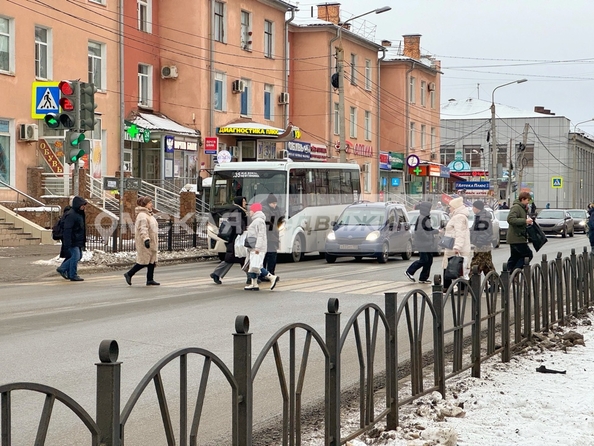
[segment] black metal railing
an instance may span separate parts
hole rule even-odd
[[[573,250],[565,260],[560,253],[550,262],[544,254],[540,262],[513,271],[491,272],[483,279],[475,268],[468,280],[458,279],[445,291],[440,276],[435,276],[431,294],[417,289],[409,291],[400,299],[396,291],[384,293],[384,308],[371,302],[357,309],[341,330],[339,299],[330,299],[326,310],[324,335],[305,323],[291,323],[279,329],[264,345],[258,355],[253,355],[248,316],[237,316],[233,336],[233,368],[228,366],[211,351],[195,347],[181,349],[167,355],[151,368],[134,390],[120,412],[121,364],[118,360],[119,349],[116,340],[105,340],[100,344],[96,387],[97,403],[96,420],[68,396],[55,389],[34,383],[14,383],[0,386],[0,430],[1,446],[11,446],[11,395],[16,390],[40,392],[46,395],[36,443],[43,446],[54,400],[62,401],[84,424],[91,433],[91,445],[120,446],[126,444],[148,444],[142,429],[133,435],[124,429],[135,412],[143,409],[136,403],[153,382],[165,440],[162,444],[196,446],[205,409],[207,388],[214,385],[211,370],[213,365],[223,376],[231,395],[228,405],[231,429],[224,443],[236,446],[251,446],[254,442],[254,384],[261,374],[265,360],[272,355],[275,364],[266,371],[278,375],[282,422],[276,429],[275,444],[300,445],[303,438],[303,397],[310,372],[322,374],[323,389],[314,389],[311,393],[324,396],[316,401],[323,406],[323,428],[314,440],[318,444],[337,446],[369,430],[384,420],[389,431],[397,428],[399,407],[433,391],[439,391],[445,398],[445,382],[453,377],[467,372],[480,379],[482,361],[499,354],[503,362],[509,362],[513,351],[532,340],[532,333],[550,329],[553,324],[564,324],[594,303],[594,255],[585,248],[579,255]],[[166,389],[171,390],[174,385],[165,382],[165,368],[179,358],[178,392],[172,397],[180,403],[175,418],[179,423],[175,428]],[[348,354],[355,355],[358,366],[356,383],[342,383],[343,360]],[[359,407],[359,423],[353,427],[341,425],[341,412],[347,405]],[[203,358],[204,364],[196,376],[189,376],[188,361],[194,355]],[[190,411],[189,382],[198,383],[193,411]],[[271,398],[274,388],[267,377],[265,397]],[[312,341],[319,356],[317,364],[310,358]],[[376,398],[383,398],[382,409],[376,410]],[[382,379],[385,393],[375,393]],[[377,369],[378,358],[383,360],[384,370]],[[356,345],[350,351],[347,347],[353,338]]]

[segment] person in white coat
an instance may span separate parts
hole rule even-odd
[[[248,276],[251,282],[244,287],[244,290],[248,290],[255,291],[259,290],[257,279],[258,275],[269,280],[271,284],[270,290],[274,289],[278,280],[278,277],[270,273],[263,267],[263,263],[267,250],[267,235],[266,218],[263,212],[261,203],[253,203],[250,207],[250,216],[252,220],[247,229],[246,242],[249,252],[249,264]]]
[[[445,279],[445,270],[447,267],[449,257],[460,256],[464,258],[463,269],[463,277],[469,279],[470,266],[472,255],[472,251],[470,237],[470,231],[468,221],[468,216],[469,212],[468,208],[464,205],[462,197],[458,197],[449,202],[450,210],[450,214],[451,218],[446,226],[444,236],[454,238],[454,245],[452,249],[445,249],[442,265],[444,270],[444,281],[442,282],[446,291],[452,283],[452,279]]]

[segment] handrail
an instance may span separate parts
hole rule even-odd
[[[61,214],[61,206],[56,204],[54,205],[47,205],[36,199],[21,191],[0,179],[0,184],[12,190],[17,193],[17,204],[19,200],[18,197],[22,195],[31,201],[43,207],[48,207],[52,209],[52,213],[50,215],[50,226],[53,227],[53,211],[57,208],[58,213]],[[19,215],[18,212],[13,209],[13,212],[15,212],[15,215]]]

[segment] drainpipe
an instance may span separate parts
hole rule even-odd
[[[406,139],[405,153],[405,157],[403,169],[403,180],[405,195],[411,191],[407,191],[407,185],[408,167],[406,163],[407,159],[409,155],[410,137],[410,77],[409,79],[410,73],[415,69],[416,62],[413,60],[411,64],[411,68],[407,70],[405,80],[406,83],[405,88],[406,95],[405,112],[405,118],[406,124],[405,133]]]
[[[123,234],[125,221],[124,214],[124,167],[125,159],[124,155],[125,127],[124,121],[125,109],[124,80],[125,67],[124,58],[124,0],[119,0],[118,15],[118,22],[119,34],[118,41],[119,71],[119,80],[120,112],[119,126],[120,136],[120,186],[119,191],[120,195],[119,212],[119,224],[120,228],[119,249],[122,250],[122,239],[121,234]]]
[[[294,20],[295,16],[295,8],[291,8],[291,17],[285,21],[285,29],[284,50],[283,91],[288,93],[288,86],[289,64],[289,44],[288,40],[289,36],[289,27],[290,23]],[[288,128],[289,122],[289,104],[284,104],[284,129]]]
[[[329,146],[328,148],[331,154],[332,148],[332,143],[333,133],[332,122],[334,114],[333,109],[333,102],[332,98],[333,92],[333,88],[331,84],[332,74],[333,74],[332,61],[333,55],[335,55],[335,51],[333,51],[333,44],[339,37],[338,29],[336,35],[336,36],[330,40],[329,45],[329,62],[328,66],[329,68],[328,81],[330,85],[329,92],[329,98],[328,129],[328,137]]]
[[[214,14],[215,0],[211,0],[209,3],[209,18],[210,16],[209,25],[209,96],[209,136],[214,136],[215,132],[214,92],[214,23]],[[212,155],[209,159],[212,160]],[[209,167],[212,167],[209,162]]]
[[[381,62],[385,59],[387,51],[385,47],[382,46],[381,51],[383,52],[382,56],[378,59],[377,68],[377,96],[376,100],[377,108],[377,123],[376,127],[377,135],[377,159],[375,163],[376,177],[376,182],[378,189],[378,197],[381,186],[380,170],[379,165],[379,160],[381,145],[381,140],[380,129],[381,121],[380,117],[381,111],[381,90],[380,77],[381,79],[380,68]]]

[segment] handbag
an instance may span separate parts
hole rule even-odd
[[[463,266],[464,258],[460,256],[454,256],[449,258],[448,259],[447,266],[444,273],[444,280],[455,280],[463,276]]]
[[[244,246],[247,248],[254,249],[256,246],[257,238],[255,237],[246,237],[245,239]]]
[[[438,241],[438,245],[440,248],[449,249],[453,249],[455,242],[455,238],[453,237],[446,236],[442,236],[439,242]]]
[[[535,222],[532,224],[527,226],[526,231],[529,240],[533,245],[534,249],[538,252],[543,245],[548,241],[544,233],[539,225]]]

